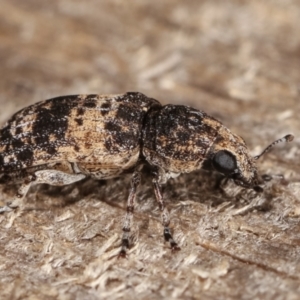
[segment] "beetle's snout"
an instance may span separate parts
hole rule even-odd
[[[232,178],[237,185],[247,188],[253,188],[259,184],[258,176],[256,171],[254,171],[252,175],[253,176],[251,176],[247,178],[240,173],[237,173],[232,176]]]

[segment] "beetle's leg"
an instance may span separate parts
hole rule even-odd
[[[127,207],[122,229],[123,230],[122,241],[121,250],[119,254],[119,257],[126,257],[126,251],[129,247],[129,237],[131,229],[132,222],[137,189],[140,183],[140,172],[139,170],[135,170],[132,176],[131,184],[131,188],[127,202]]]
[[[32,183],[36,178],[37,177],[33,174],[29,174],[24,172],[23,174],[19,173],[15,176],[19,181],[20,179],[22,183],[19,188],[18,191],[12,200],[7,202],[5,206],[1,206],[0,209],[0,213],[8,211],[10,211],[15,208],[19,206],[22,202],[22,201],[25,197]]]
[[[61,186],[70,184],[75,182],[81,180],[86,177],[84,174],[71,174],[56,170],[39,170],[32,174],[28,174],[24,179],[16,195],[11,202],[7,203],[6,206],[0,207],[0,212],[11,211],[11,209],[20,206],[20,204],[25,197],[29,189],[32,184],[39,184],[44,183],[57,186]]]
[[[87,176],[81,173],[76,174],[72,174],[57,170],[39,170],[41,171],[36,171],[35,174],[36,178],[34,183],[37,184],[45,183],[51,185],[57,186],[61,186],[68,185],[81,180],[85,178]]]
[[[153,179],[153,185],[156,198],[157,202],[158,202],[159,208],[161,211],[162,224],[164,228],[164,237],[165,241],[169,242],[172,250],[180,250],[180,248],[174,240],[171,233],[169,226],[170,222],[170,218],[169,213],[164,201],[161,190],[161,186],[160,186],[158,177],[154,172],[155,176]]]

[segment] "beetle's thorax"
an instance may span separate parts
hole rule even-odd
[[[185,106],[168,105],[153,109],[147,114],[144,126],[143,135],[143,155],[150,165],[158,166],[166,175],[166,177],[174,177],[178,174],[183,173],[188,173],[201,168],[209,150],[218,134],[218,129],[222,124],[201,111]]]

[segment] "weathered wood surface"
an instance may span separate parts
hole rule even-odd
[[[0,0],[0,50],[1,78],[0,83],[1,125],[15,111],[36,101],[64,94],[95,93],[121,93],[127,91],[140,91],[165,103],[187,104],[203,110],[224,122],[230,129],[244,137],[254,154],[258,154],[269,142],[288,133],[295,133],[295,142],[280,146],[258,163],[261,174],[283,174],[285,179],[275,178],[267,184],[264,194],[260,198],[229,183],[224,194],[215,189],[216,176],[202,172],[185,175],[169,182],[165,189],[165,197],[169,203],[175,237],[183,249],[173,255],[163,240],[159,216],[150,182],[146,176],[140,191],[135,216],[136,245],[130,252],[128,259],[118,260],[114,257],[119,249],[122,219],[124,215],[129,186],[129,177],[103,182],[88,181],[63,188],[41,186],[32,190],[26,201],[25,211],[0,215],[0,294],[2,299],[97,299],[104,298],[159,299],[163,298],[200,299],[300,299],[300,149],[300,101],[299,97],[300,67],[300,13],[299,2],[295,0],[253,1],[122,1],[37,1]],[[12,187],[3,187],[0,194],[0,201],[6,201],[16,190]]]

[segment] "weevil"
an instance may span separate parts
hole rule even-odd
[[[173,250],[180,249],[171,234],[169,227],[170,219],[162,194],[161,187],[168,179],[176,177],[182,173],[188,173],[202,168],[216,171],[233,180],[236,184],[246,188],[258,189],[258,175],[255,161],[278,142],[292,140],[294,136],[288,135],[272,143],[258,156],[252,157],[243,139],[229,130],[220,122],[202,111],[184,105],[162,105],[156,100],[137,92],[129,92],[124,94],[112,95],[75,95],[58,97],[37,103],[23,109],[13,115],[2,128],[0,132],[0,183],[18,182],[21,184],[16,195],[11,202],[0,208],[0,212],[8,211],[20,205],[32,184],[44,183],[60,186],[70,184],[88,177],[99,179],[107,179],[117,177],[132,171],[131,187],[127,202],[127,209],[123,225],[122,245],[120,255],[124,256],[128,248],[136,195],[140,180],[141,170],[146,164],[151,171],[154,191],[161,213],[164,237]]]

